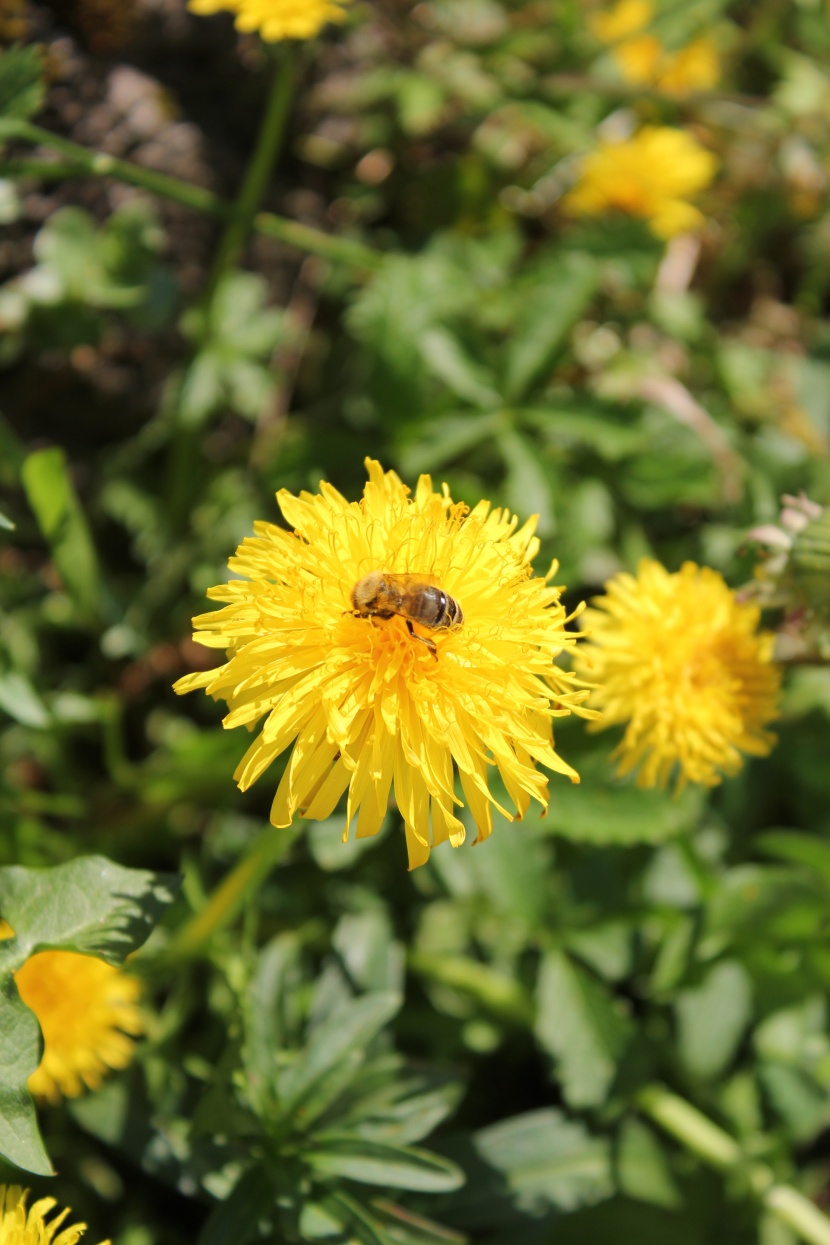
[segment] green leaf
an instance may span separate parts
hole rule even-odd
[[[472,1161],[468,1187],[453,1199],[453,1205],[464,1209],[465,1220],[490,1226],[491,1219],[500,1214],[499,1203],[506,1193],[514,1207],[524,1214],[537,1216],[554,1209],[566,1212],[601,1201],[613,1191],[609,1148],[606,1140],[592,1136],[581,1123],[571,1121],[557,1109],[546,1108],[507,1119],[473,1134],[471,1151],[479,1166]],[[499,1176],[505,1186],[503,1192],[499,1187]]]
[[[497,411],[486,414],[467,412],[460,414],[447,414],[436,420],[423,422],[415,427],[413,440],[406,440],[399,451],[399,460],[402,471],[407,475],[415,475],[422,472],[430,472],[463,455],[473,448],[483,445],[493,436],[503,421],[502,412]]]
[[[621,1131],[617,1156],[617,1175],[621,1191],[632,1198],[675,1210],[681,1203],[681,1198],[668,1164],[664,1145],[656,1136],[652,1129],[635,1117],[625,1121]]]
[[[562,347],[568,333],[580,318],[595,294],[600,281],[601,267],[589,255],[577,252],[569,255],[547,273],[547,279],[529,294],[513,330],[506,361],[505,396],[510,403],[520,402],[551,366]]]
[[[25,119],[31,117],[41,108],[45,92],[42,74],[43,64],[40,49],[34,45],[12,47],[0,52],[0,122],[5,118]]]
[[[583,786],[575,786],[559,783],[554,786],[548,811],[543,820],[544,826],[563,838],[599,844],[658,843],[682,833],[697,823],[705,798],[701,790],[688,788],[679,798],[657,790],[643,790],[624,784],[602,786],[598,783],[588,784],[588,772],[582,768]]]
[[[746,971],[738,961],[724,961],[713,967],[700,986],[680,992],[675,1003],[678,1031],[678,1050],[684,1065],[692,1075],[705,1079],[714,1079],[724,1071],[733,1057],[752,1013],[751,987]]]
[[[426,330],[419,339],[421,355],[427,368],[433,376],[444,382],[454,395],[486,410],[499,406],[501,399],[489,370],[468,355],[457,338],[444,328],[433,327]]]
[[[276,1194],[272,1183],[261,1167],[255,1167],[244,1174],[228,1197],[217,1204],[202,1227],[198,1237],[198,1245],[227,1245],[231,1241],[236,1245],[246,1245],[251,1241],[261,1239],[260,1221],[276,1214]]]
[[[507,469],[507,475],[504,485],[505,502],[510,509],[523,516],[538,515],[537,533],[541,537],[551,536],[556,527],[553,505],[551,483],[539,460],[539,452],[525,436],[511,428],[503,428],[497,433],[496,440]]]
[[[830,884],[830,844],[815,835],[801,833],[794,831],[783,830],[767,832],[758,836],[755,840],[756,845],[767,855],[794,863],[803,864],[819,875],[824,882]]]
[[[275,1088],[276,1068],[275,1052],[292,1045],[298,1034],[297,1002],[302,978],[299,968],[299,942],[293,933],[276,936],[260,953],[254,975],[243,1002],[243,1013],[245,1021],[245,1038],[243,1053],[252,1104],[258,1109],[262,1108]]]
[[[0,1154],[16,1166],[39,1175],[54,1175],[53,1170],[39,1133],[34,1103],[26,1087],[29,1076],[35,1071],[40,1060],[40,1028],[34,1015],[19,997],[12,975],[8,974],[0,984],[0,1091]]]
[[[535,1028],[536,1036],[544,1048],[555,1057],[566,1102],[576,1107],[598,1106],[604,1101],[616,1073],[619,1060],[630,1035],[630,1024],[607,990],[589,974],[577,966],[562,951],[550,950],[543,959],[538,980],[538,1013]]]
[[[397,1245],[466,1245],[466,1237],[393,1202],[376,1197],[371,1203],[373,1214],[382,1225],[386,1227]]]
[[[352,1245],[355,1238],[362,1245],[396,1245],[395,1241],[384,1230],[382,1226],[360,1201],[343,1190],[339,1189],[330,1193],[321,1203],[322,1207],[335,1219],[350,1226],[355,1236],[349,1238],[348,1245]]]
[[[284,1110],[294,1112],[302,1105],[304,1119],[309,1120],[321,1114],[351,1079],[344,1076],[344,1069],[357,1067],[364,1057],[368,1046],[399,1009],[402,1001],[400,995],[386,992],[376,992],[348,1002],[330,1013],[312,1032],[307,1048],[296,1065],[283,1070],[279,1077],[279,1093]]]
[[[797,1143],[803,1144],[809,1142],[828,1122],[828,1114],[826,1086],[818,1084],[801,1070],[785,1064],[771,1061],[759,1063],[758,1076],[764,1091],[774,1109],[785,1123],[788,1132]]]
[[[16,525],[9,517],[2,512],[0,512],[0,529],[5,530],[12,531],[16,530]]]
[[[0,708],[16,721],[24,725],[36,728],[44,728],[50,724],[49,713],[29,680],[16,671],[0,675]]]
[[[134,307],[142,292],[134,287],[123,287],[113,284],[105,266],[104,233],[97,229],[95,220],[83,209],[76,207],[65,207],[54,213],[36,237],[34,249],[40,265],[39,274],[49,279],[44,282],[48,291],[41,301],[52,303],[62,300],[69,300],[97,307]]]
[[[102,857],[89,856],[49,869],[33,869],[15,866],[0,869],[0,912],[15,932],[15,938],[0,943],[0,969],[14,971],[31,955],[43,949],[61,949],[99,956],[112,964],[120,964],[129,953],[142,945],[177,892],[180,881],[174,876],[124,868]]]
[[[29,501],[43,535],[50,547],[56,567],[67,590],[87,616],[96,614],[100,605],[100,574],[97,559],[85,517],[70,477],[65,455],[59,448],[38,450],[28,456],[22,465],[21,478]]]
[[[462,1186],[465,1176],[458,1166],[449,1160],[415,1147],[401,1147],[348,1135],[330,1134],[316,1135],[313,1148],[303,1152],[303,1158],[319,1173],[369,1184],[426,1192],[447,1192]]]

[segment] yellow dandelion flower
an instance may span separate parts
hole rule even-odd
[[[186,676],[174,686],[179,693],[201,688],[229,705],[225,727],[265,723],[234,774],[241,788],[246,790],[293,741],[294,747],[271,808],[271,823],[285,828],[296,813],[311,819],[327,818],[348,789],[345,837],[356,815],[358,838],[376,834],[384,821],[391,787],[404,821],[410,868],[426,862],[431,847],[449,839],[455,847],[464,842],[465,828],[455,814],[454,768],[481,840],[492,832],[492,806],[499,807],[487,781],[494,765],[520,818],[533,798],[547,806],[547,777],[536,769],[537,763],[578,782],[578,774],[555,752],[551,720],[581,710],[586,693],[553,659],[574,644],[558,589],[545,578],[532,577],[531,561],[539,548],[532,519],[517,531],[517,519],[483,501],[471,511],[421,476],[413,498],[396,474],[367,459],[368,479],[361,502],[350,503],[324,481],[319,495],[278,493],[279,504],[292,532],[261,522],[228,565],[239,578],[209,591],[209,598],[227,603],[223,609],[194,618],[198,642],[228,651],[228,661],[219,668]],[[378,615],[355,614],[352,591],[371,571],[403,578],[407,599]],[[459,626],[425,627],[418,622],[423,601],[418,584],[434,587],[450,597],[464,616]]]
[[[607,44],[615,43],[640,31],[650,23],[654,16],[654,6],[651,0],[619,0],[616,4],[606,11],[594,15],[590,22],[590,28],[595,37]]]
[[[766,756],[776,739],[763,728],[776,717],[781,671],[772,661],[773,635],[758,631],[760,613],[757,607],[740,603],[718,572],[687,562],[678,573],[670,573],[654,560],[642,560],[636,576],[624,572],[614,577],[583,619],[590,638],[580,652],[578,666],[599,682],[590,702],[603,713],[601,728],[625,723],[625,734],[614,755],[619,761],[618,772],[623,776],[639,768],[637,782],[640,787],[665,786],[676,769],[679,790],[689,782],[712,786],[741,769],[744,754]]]
[[[0,1244],[5,1245],[76,1245],[88,1226],[83,1223],[76,1224],[57,1232],[71,1211],[67,1208],[62,1211],[47,1224],[46,1217],[58,1203],[51,1197],[40,1199],[27,1210],[26,1203],[29,1191],[17,1186],[0,1185]],[[112,1245],[108,1240],[100,1245]]]
[[[679,94],[687,92],[708,90],[716,85],[720,77],[720,57],[714,41],[709,36],[701,36],[674,54],[667,54],[658,68],[656,83],[663,90]]]
[[[614,44],[612,55],[624,81],[632,85],[654,86],[676,94],[711,89],[720,78],[720,59],[716,44],[710,36],[702,35],[676,52],[670,51],[655,33],[642,33],[656,15],[651,0],[620,0],[611,9],[594,17],[591,22],[592,33],[605,44]]]
[[[41,952],[29,957],[14,976],[21,999],[35,1014],[42,1030],[44,1047],[41,1063],[29,1079],[28,1088],[35,1097],[54,1103],[65,1097],[77,1097],[87,1088],[98,1089],[107,1070],[123,1068],[131,1061],[134,1047],[133,1038],[143,1032],[144,1025],[137,1003],[140,992],[139,980],[92,956],[57,950]]]
[[[287,39],[310,39],[316,36],[327,23],[345,21],[344,5],[350,0],[189,0],[189,10],[198,15],[211,15],[221,11],[229,11],[236,15],[236,28],[245,33],[259,33],[264,40],[272,42]]]
[[[664,49],[662,43],[656,36],[645,34],[627,40],[614,49],[613,57],[619,68],[623,80],[632,85],[650,85],[656,82],[658,75],[658,68],[664,59]]]
[[[654,234],[663,239],[700,227],[704,220],[702,213],[687,200],[710,184],[717,170],[717,159],[684,131],[670,127],[646,126],[631,138],[623,141],[606,141],[584,159],[577,184],[563,199],[563,208],[575,215],[596,215],[615,209],[646,220]]]

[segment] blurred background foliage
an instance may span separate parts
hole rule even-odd
[[[259,227],[235,270],[205,299],[218,224],[208,215],[7,127],[0,176],[0,512],[0,861],[51,866],[94,851],[128,866],[184,872],[183,893],[141,959],[151,1028],[132,1069],[97,1094],[40,1115],[59,1178],[48,1188],[117,1245],[300,1239],[373,1242],[657,1242],[789,1245],[797,1236],[762,1207],[745,1167],[718,1174],[650,1124],[642,1089],[662,1081],[737,1138],[746,1157],[830,1204],[830,872],[829,669],[817,665],[788,671],[776,751],[709,794],[642,792],[613,778],[610,738],[563,721],[560,750],[582,773],[580,788],[554,779],[549,814],[497,830],[478,850],[442,848],[410,876],[396,813],[380,837],[342,846],[340,817],[306,827],[236,923],[190,957],[166,955],[167,941],[254,843],[268,820],[271,783],[240,795],[230,776],[248,741],[220,729],[217,705],[173,697],[171,682],[210,657],[189,642],[190,620],[256,518],[277,521],[274,490],[316,488],[321,477],[357,498],[369,454],[413,482],[426,471],[471,505],[483,497],[539,519],[543,561],[556,555],[571,607],[648,553],[674,570],[688,557],[719,569],[734,586],[752,577],[748,528],[775,520],[782,491],[830,504],[830,21],[822,0],[682,0],[659,9],[657,31],[668,49],[710,34],[721,58],[720,81],[705,91],[678,93],[626,82],[582,0],[355,0],[347,24],[296,50],[299,80],[286,146],[264,206],[355,249],[297,248]],[[6,119],[24,117],[85,148],[233,199],[254,140],[269,71],[263,47],[224,17],[197,19],[177,0],[4,0],[0,34],[18,49],[0,59],[0,99]],[[664,244],[633,218],[571,219],[560,203],[597,134],[627,133],[641,123],[683,126],[720,159],[720,176],[700,200],[706,228]]]

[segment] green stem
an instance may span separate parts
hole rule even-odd
[[[192,958],[201,953],[215,933],[229,925],[248,902],[252,899],[273,869],[285,855],[303,829],[301,824],[281,829],[269,828],[261,834],[247,854],[241,858],[210,896],[204,908],[187,922],[178,932],[165,953],[164,959],[180,960]]]
[[[110,177],[218,219],[227,219],[232,213],[231,205],[210,191],[181,180],[105,154],[93,152],[82,146],[23,120],[3,117],[0,121],[0,142],[13,139],[51,148],[67,157],[67,163],[58,165],[46,160],[9,161],[0,164],[0,176],[20,175],[50,178],[86,175]],[[253,226],[256,230],[296,248],[365,273],[377,270],[384,259],[381,253],[359,242],[340,238],[269,212],[261,212],[254,216]]]
[[[808,1198],[791,1186],[774,1183],[773,1173],[767,1165],[758,1163],[747,1164],[741,1148],[733,1138],[690,1104],[659,1085],[652,1085],[641,1091],[636,1100],[640,1110],[687,1148],[712,1166],[724,1171],[735,1171],[745,1166],[752,1187],[767,1211],[785,1224],[809,1245],[830,1245],[830,1221]]]
[[[685,1146],[711,1165],[726,1170],[738,1166],[742,1159],[741,1149],[731,1136],[721,1129],[689,1103],[659,1085],[652,1085],[642,1090],[637,1096],[637,1104],[640,1109]]]
[[[275,65],[270,89],[255,148],[248,165],[244,179],[214,260],[208,286],[208,300],[223,276],[234,266],[251,230],[281,146],[295,85],[299,60],[293,49],[283,49],[279,55]]]
[[[830,1220],[810,1201],[791,1186],[774,1185],[764,1194],[763,1201],[768,1211],[775,1216],[811,1245],[830,1245]]]
[[[408,955],[408,965],[413,971],[430,980],[467,994],[493,1015],[506,1022],[531,1027],[534,1021],[535,1011],[532,1000],[525,989],[513,978],[469,958],[426,953],[413,950]]]

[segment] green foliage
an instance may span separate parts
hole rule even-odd
[[[44,94],[42,54],[36,46],[14,46],[0,52],[0,139],[3,138],[2,123],[4,119],[26,119],[37,113],[42,106]]]
[[[744,585],[756,564],[747,532],[776,521],[782,492],[830,505],[829,35],[821,5],[659,4],[652,28],[672,51],[709,32],[724,58],[720,84],[692,97],[626,83],[578,3],[429,0],[409,12],[363,4],[313,44],[265,207],[292,219],[258,231],[239,270],[212,269],[240,158],[254,148],[265,70],[255,39],[233,44],[229,19],[142,12],[121,47],[93,5],[51,6],[45,51],[24,44],[0,54],[0,218],[5,225],[0,293],[0,714],[0,911],[17,936],[0,944],[0,1149],[10,1163],[54,1182],[99,1238],[121,1245],[322,1241],[337,1245],[662,1244],[782,1245],[823,1236],[764,1198],[783,1184],[824,1206],[830,1117],[830,778],[827,763],[830,682],[822,666],[788,671],[776,749],[713,790],[644,791],[614,773],[615,734],[557,718],[555,742],[582,780],[551,776],[549,809],[512,824],[498,814],[487,843],[440,849],[410,876],[394,809],[378,837],[342,844],[342,810],[282,844],[279,867],[258,855],[283,760],[244,795],[230,777],[245,747],[209,700],[174,698],[171,682],[213,657],[189,644],[190,622],[256,520],[279,522],[274,491],[316,488],[321,477],[356,499],[367,454],[396,469],[411,487],[424,471],[472,507],[482,498],[539,520],[539,573],[557,558],[570,609],[647,555],[674,569],[691,558]],[[14,989],[14,969],[41,947],[69,948],[120,962],[160,920],[166,919],[133,967],[145,983],[149,1026],[132,1065],[95,1092],[41,1114],[42,1141],[25,1083],[39,1060],[39,1026]],[[577,221],[561,206],[583,155],[605,136],[646,124],[687,126],[721,161],[699,238],[664,244],[623,213]],[[809,600],[824,600],[824,515],[800,546]],[[159,90],[112,111],[132,64]],[[204,220],[170,174],[216,189]],[[27,139],[46,73],[50,86],[43,126]],[[768,610],[764,625],[792,632],[804,619]],[[77,153],[95,132],[107,151]]]

